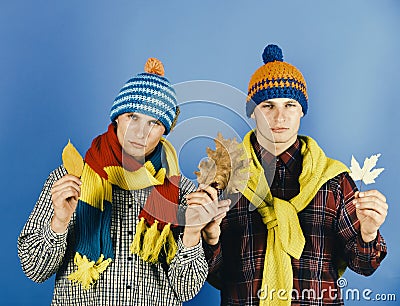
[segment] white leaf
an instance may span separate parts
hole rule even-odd
[[[373,155],[369,158],[365,158],[364,163],[362,169],[356,159],[352,156],[350,169],[351,171],[350,175],[354,181],[362,180],[365,184],[370,184],[375,182],[375,180],[384,169],[385,168],[380,168],[372,170],[376,165],[377,161],[381,154],[375,154],[377,155]]]
[[[353,155],[352,156],[350,169],[351,171],[350,175],[354,181],[357,181],[362,179],[362,170],[359,164],[356,159],[355,159]]]
[[[366,174],[363,179],[363,181],[366,185],[367,184],[375,183],[375,177],[376,179],[379,175],[384,169],[385,168],[377,168],[379,169],[374,169],[374,170],[367,173]]]

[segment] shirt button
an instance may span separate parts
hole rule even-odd
[[[133,235],[133,231],[128,231],[128,235]]]
[[[128,261],[132,261],[133,259],[134,258],[130,256],[126,259],[128,259]]]
[[[131,289],[133,287],[131,285],[127,285],[126,288],[127,289]]]
[[[130,210],[133,206],[133,204],[128,204],[128,208],[130,208]]]
[[[189,255],[185,254],[184,253],[183,258],[188,258],[188,256]]]

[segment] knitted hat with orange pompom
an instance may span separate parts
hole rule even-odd
[[[110,116],[112,122],[120,115],[124,113],[131,112],[141,113],[157,119],[165,126],[165,134],[168,134],[175,124],[179,113],[179,109],[177,105],[177,101],[176,94],[170,82],[164,76],[164,68],[162,62],[155,58],[149,58],[145,65],[145,72],[137,75],[126,82],[115,99],[111,109]]]
[[[308,105],[308,98],[306,84],[305,80],[301,72],[294,66],[283,61],[283,56],[282,51],[277,45],[269,44],[264,50],[262,56],[264,65],[257,69],[250,79],[246,106],[246,114],[250,117],[257,105],[264,101],[275,98],[287,98],[295,100],[301,104],[304,115],[307,113]]]

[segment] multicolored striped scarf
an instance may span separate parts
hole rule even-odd
[[[139,221],[136,227],[136,232],[130,248],[131,252],[137,254],[144,260],[151,263],[158,263],[161,250],[165,250],[166,260],[169,264],[177,252],[177,245],[171,230],[172,224],[178,224],[177,219],[180,175],[176,153],[172,145],[166,140],[162,138],[159,144],[146,162],[142,164],[124,152],[117,138],[115,127],[110,123],[107,132],[95,138],[85,157],[85,163],[81,178],[81,193],[76,211],[76,225],[75,230],[76,240],[74,261],[78,269],[67,277],[72,281],[80,283],[84,289],[89,289],[91,285],[99,279],[101,273],[106,270],[114,258],[114,254],[110,231],[112,204],[112,190],[114,185],[126,190],[138,190],[153,186],[145,204],[139,215]]]
[[[250,169],[251,175],[243,195],[255,206],[268,230],[267,241],[267,246],[264,264],[262,288],[269,288],[283,292],[282,298],[260,300],[260,305],[274,305],[287,306],[291,304],[291,296],[293,284],[293,273],[290,256],[299,259],[305,245],[305,240],[297,214],[305,208],[313,199],[321,187],[330,179],[341,173],[350,171],[345,165],[338,161],[328,158],[312,138],[305,136],[298,136],[301,143],[301,154],[303,158],[302,171],[299,178],[300,190],[298,195],[287,201],[272,196],[263,168],[257,157],[250,140],[251,130],[244,138],[243,142],[247,155],[250,160]],[[338,264],[340,276],[344,271],[346,264],[340,259]]]

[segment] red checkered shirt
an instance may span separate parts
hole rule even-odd
[[[386,254],[386,246],[384,240],[379,233],[374,241],[366,243],[361,239],[355,207],[352,202],[357,187],[347,173],[343,173],[331,179],[322,186],[310,204],[298,214],[301,227],[306,240],[303,252],[299,260],[292,258],[293,282],[292,305],[344,305],[337,283],[338,277],[337,258],[343,258],[351,270],[364,275],[370,275],[375,271]],[[252,205],[243,195],[232,198],[232,203],[236,203],[221,223],[222,232],[219,243],[214,246],[203,244],[209,265],[209,282],[221,290],[221,305],[259,305],[259,297],[264,298],[274,288],[262,288],[262,280],[267,238],[267,230],[257,210],[249,209]],[[272,195],[288,201],[299,193],[300,186],[298,180],[302,167],[301,145],[299,139],[286,151],[278,157],[272,155],[259,145],[253,132],[251,139],[255,152],[263,166],[268,181],[273,178],[271,186]]]

